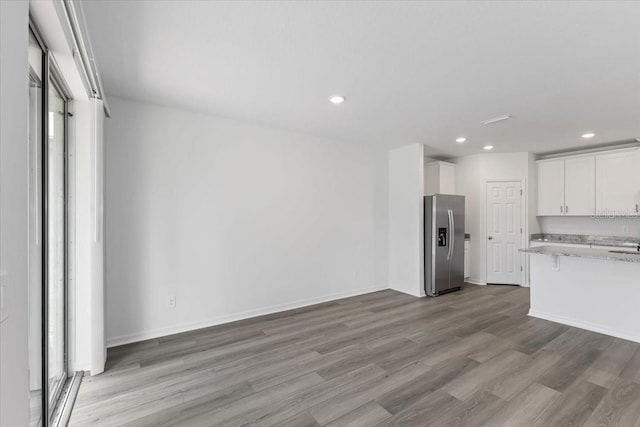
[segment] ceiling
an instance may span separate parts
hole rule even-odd
[[[421,142],[429,147],[428,155],[455,156],[481,152],[485,144],[495,145],[495,152],[529,151],[539,153],[640,138],[640,2],[298,2],[102,1],[84,1],[83,6],[96,59],[107,94],[219,115],[317,135],[392,147]],[[510,113],[514,119],[485,126],[480,121]],[[344,94],[348,101],[336,106],[327,101],[331,94]],[[591,130],[597,136],[587,141],[579,136]],[[459,135],[469,138],[465,144],[454,143]]]

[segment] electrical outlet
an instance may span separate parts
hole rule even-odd
[[[170,308],[175,308],[176,306],[176,297],[175,295],[171,295],[167,297],[167,307]]]

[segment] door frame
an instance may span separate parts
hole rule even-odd
[[[528,192],[527,179],[522,177],[520,178],[507,178],[485,179],[482,192],[482,213],[481,236],[483,243],[481,249],[483,254],[485,271],[484,278],[484,284],[487,285],[488,271],[487,232],[487,220],[488,216],[487,195],[487,188],[490,183],[519,182],[522,191],[520,211],[520,218],[522,230],[520,244],[520,248],[524,249],[528,248],[529,223],[528,222],[529,215]],[[529,269],[528,257],[523,253],[519,253],[522,269],[520,276],[520,281],[519,286],[528,287],[529,285],[527,278]]]
[[[41,221],[41,255],[42,259],[41,290],[42,305],[41,310],[41,322],[42,332],[41,341],[42,411],[41,415],[43,427],[48,427],[53,422],[56,411],[60,404],[60,399],[64,394],[72,374],[70,339],[73,335],[69,315],[71,311],[69,286],[72,275],[70,271],[71,261],[69,257],[71,242],[71,238],[74,227],[70,220],[70,215],[73,210],[70,181],[70,172],[72,172],[70,134],[72,126],[70,122],[72,97],[71,92],[46,42],[35,23],[30,17],[28,27],[42,50],[42,104],[40,113],[42,117],[41,138],[41,157],[40,161],[42,196],[40,213]],[[63,329],[64,349],[64,371],[66,376],[65,381],[58,391],[55,404],[50,406],[48,346],[49,342],[48,332],[49,322],[49,294],[48,290],[49,270],[49,261],[48,251],[49,241],[48,210],[49,206],[48,187],[48,169],[49,92],[51,84],[64,100],[64,137],[63,184],[64,188],[63,231],[64,238],[63,251],[64,262],[63,269],[63,298],[64,304],[63,311],[64,325]]]

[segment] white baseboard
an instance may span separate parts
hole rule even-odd
[[[397,292],[403,293],[403,294],[415,297],[421,298],[426,296],[423,289],[421,293],[416,293],[408,292],[402,289],[397,289],[393,287],[389,286],[391,287],[387,288]]]
[[[538,311],[530,308],[528,315],[534,317],[579,328],[582,329],[607,335],[631,341],[640,343],[640,337],[626,332],[608,328],[582,321],[561,316]]]
[[[195,322],[190,322],[163,328],[154,329],[113,337],[107,339],[107,348],[147,340],[208,327],[214,326],[231,322],[274,313],[303,307],[339,299],[389,289],[386,287],[371,287],[357,290],[339,293],[282,304],[238,313],[204,320]]]
[[[471,278],[467,278],[466,277],[465,282],[470,283],[475,285],[486,286],[487,284],[487,282]],[[521,284],[518,286],[525,287],[530,287],[529,283],[523,283],[525,284]]]

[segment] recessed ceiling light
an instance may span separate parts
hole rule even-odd
[[[582,138],[587,139],[591,138],[595,136],[595,133],[585,133],[581,135]]]
[[[458,143],[462,143],[466,142],[466,138],[464,137],[460,137],[456,139],[457,144]]]
[[[329,99],[330,102],[334,104],[340,104],[344,102],[345,101],[345,97],[341,95],[332,95]]]
[[[483,149],[488,151],[493,149],[495,147],[492,145],[487,145],[483,147]]]

